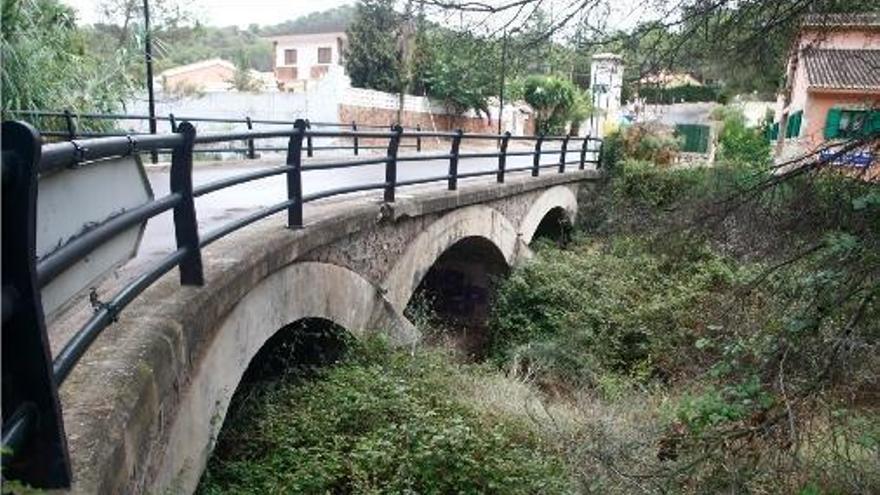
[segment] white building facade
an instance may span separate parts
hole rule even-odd
[[[344,31],[335,32],[285,35],[271,38],[274,48],[273,66],[275,77],[281,87],[292,89],[304,86],[308,81],[315,81],[324,77],[328,73],[330,66],[344,66],[344,55],[347,45],[347,38]]]

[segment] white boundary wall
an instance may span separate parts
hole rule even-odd
[[[331,66],[327,75],[319,81],[310,82],[303,92],[266,92],[254,93],[230,91],[210,92],[182,97],[158,93],[156,99],[156,114],[165,117],[172,113],[177,117],[188,117],[245,118],[275,120],[292,120],[303,118],[316,122],[338,122],[340,105],[386,110],[397,110],[399,103],[399,94],[352,87],[349,79],[339,66]],[[531,111],[527,105],[507,103],[504,110],[502,129],[521,135],[526,120]],[[449,113],[442,103],[431,101],[428,97],[407,95],[404,99],[404,111],[436,115],[445,115]],[[196,122],[199,132],[220,132],[243,128],[243,124],[201,123]],[[148,107],[145,95],[140,95],[127,103],[125,109],[127,113],[147,115]],[[144,121],[125,121],[118,123],[123,129],[140,132],[148,132],[148,123]],[[498,108],[497,102],[490,102],[489,109],[492,120],[497,122]],[[469,110],[463,117],[486,119]],[[171,130],[166,122],[159,122],[160,131]]]

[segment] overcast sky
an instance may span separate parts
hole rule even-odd
[[[237,25],[241,27],[246,27],[251,24],[275,24],[314,12],[320,11],[347,4],[354,4],[355,0],[195,0],[186,3],[195,4],[201,23],[218,26]],[[78,19],[80,23],[91,24],[98,20],[98,6],[102,0],[62,0],[63,2],[76,8],[78,12]]]
[[[357,0],[178,0],[194,9],[197,19],[204,24],[218,26],[236,25],[240,27],[246,27],[252,24],[268,25],[276,24],[315,12],[353,3]],[[611,0],[602,4],[604,8],[595,9],[590,12],[592,19],[601,19],[598,23],[612,28],[629,29],[639,21],[644,21],[656,16],[656,12],[645,6],[651,4],[651,0]],[[462,17],[452,12],[434,12],[431,16],[435,21],[450,27],[472,28],[482,34],[504,24],[506,15],[494,15],[489,22],[481,22],[485,14]],[[91,24],[100,20],[98,6],[103,0],[60,0],[78,10],[78,23]],[[553,18],[555,14],[560,15],[576,3],[571,0],[548,0],[542,3],[544,10]],[[504,3],[505,0],[482,0],[487,3]],[[514,13],[516,9],[512,9],[506,13]]]

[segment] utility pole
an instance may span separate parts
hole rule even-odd
[[[501,63],[501,76],[499,92],[499,105],[497,131],[499,135],[502,133],[502,122],[504,106],[504,95],[506,74],[507,54],[507,32],[505,28],[503,32]]]
[[[150,134],[157,134],[157,127],[155,105],[155,98],[153,84],[153,67],[150,20],[149,13],[149,0],[143,0],[145,39],[145,49],[144,47],[146,70],[146,80],[148,96],[148,102],[149,124]],[[151,153],[151,159],[152,163],[158,163],[158,155],[155,151]]]
[[[397,116],[397,124],[403,127],[403,115],[405,100],[405,95],[408,90],[411,76],[410,71],[410,67],[411,49],[410,45],[413,32],[413,24],[412,19],[413,13],[412,4],[412,0],[408,0],[405,7],[404,17],[400,35],[400,64],[401,78],[399,90],[399,98]]]

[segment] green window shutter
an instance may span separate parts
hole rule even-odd
[[[786,138],[795,138],[799,137],[800,133],[800,129],[802,120],[803,111],[798,111],[792,114],[791,114],[787,122],[786,133]]]
[[[825,139],[833,139],[838,137],[842,110],[838,108],[831,108],[828,112],[826,120],[824,135]]]
[[[779,126],[780,126],[779,122],[775,122],[771,128],[770,133],[770,139],[773,141],[777,140],[779,136]]]

